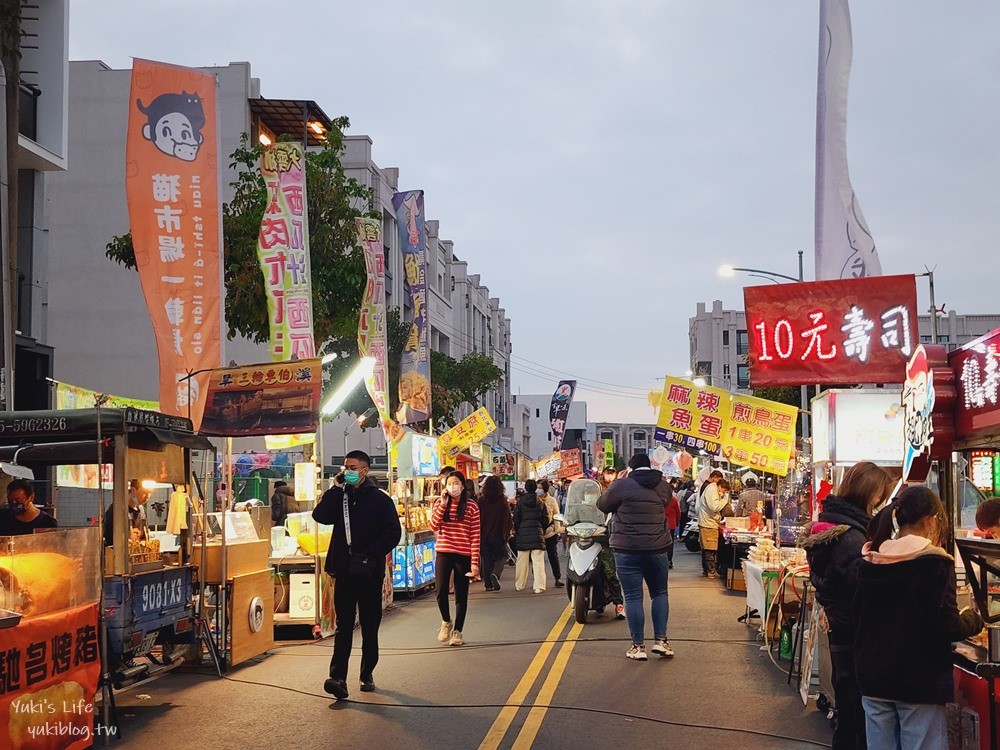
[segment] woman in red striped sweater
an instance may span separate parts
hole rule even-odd
[[[453,646],[463,645],[462,632],[466,615],[470,581],[479,575],[480,535],[480,516],[478,506],[468,493],[465,477],[461,472],[453,471],[447,478],[445,484],[445,494],[435,502],[432,512],[431,529],[437,533],[436,550],[436,578],[437,600],[443,620],[437,639]],[[455,622],[451,622],[449,603],[449,582],[454,572],[455,611]]]

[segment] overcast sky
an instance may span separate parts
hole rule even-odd
[[[651,421],[645,395],[665,373],[683,375],[689,360],[688,322],[699,301],[742,307],[742,280],[718,278],[716,270],[724,262],[797,274],[797,250],[806,250],[806,278],[812,278],[818,0],[551,0],[291,3],[286,6],[255,0],[144,0],[140,13],[134,0],[71,0],[70,60],[100,59],[117,68],[130,68],[132,55],[197,67],[249,60],[265,97],[315,99],[329,116],[349,115],[352,133],[372,136],[376,163],[400,168],[401,189],[425,189],[428,215],[504,305],[512,322],[514,392],[549,393],[561,377],[577,377],[592,420]],[[936,265],[936,301],[962,313],[999,312],[1000,160],[1000,5],[993,0],[855,0],[852,4],[854,55],[848,114],[848,148],[852,181],[886,273],[919,272]]]

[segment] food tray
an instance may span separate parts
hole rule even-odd
[[[0,610],[0,629],[4,629],[17,626],[21,620],[23,614],[5,610]]]

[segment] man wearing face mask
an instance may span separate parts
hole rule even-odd
[[[391,498],[379,489],[368,476],[371,459],[364,451],[352,451],[345,456],[344,470],[333,479],[333,487],[326,492],[311,514],[316,522],[333,526],[332,539],[325,566],[326,572],[337,580],[334,587],[335,632],[329,679],[325,681],[324,690],[338,699],[347,699],[348,693],[346,681],[356,613],[361,626],[362,652],[360,679],[362,692],[374,692],[373,671],[378,661],[378,634],[382,612],[382,590],[386,569],[386,557],[398,544],[402,531],[397,509]]]
[[[55,528],[59,525],[53,517],[37,508],[34,504],[34,491],[31,483],[23,479],[13,479],[6,488],[7,500],[7,508],[0,509],[0,536],[9,536],[31,534],[37,529]]]

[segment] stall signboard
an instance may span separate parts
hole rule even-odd
[[[917,346],[905,369],[906,378],[901,396],[904,419],[903,480],[909,482],[924,482],[927,476],[933,459],[945,459],[952,450],[954,438],[954,409],[957,398],[954,373],[948,368],[946,347],[940,345],[922,344]]]
[[[654,435],[656,440],[714,454],[718,453],[723,435],[724,422],[727,414],[726,408],[730,394],[723,389],[707,386],[699,388],[691,381],[667,376],[663,387],[657,423]]]
[[[385,251],[382,236],[381,220],[360,217],[356,219],[358,230],[358,240],[364,252],[367,279],[362,298],[358,332],[359,353],[361,357],[372,357],[375,362],[371,374],[366,377],[366,387],[378,412],[385,436],[388,441],[398,434],[391,423],[388,390],[387,337],[385,285]]]
[[[322,380],[322,368],[319,358],[213,370],[209,379],[208,392],[200,431],[202,435],[219,436],[244,436],[315,432],[318,425]]]
[[[593,467],[603,467],[605,459],[604,444],[603,440],[599,439],[593,442]]]
[[[754,397],[734,394],[728,400],[723,439],[723,455],[732,463],[751,467],[781,476],[786,476],[795,442],[795,433],[798,411],[797,407]]]
[[[464,449],[475,443],[480,442],[496,430],[496,425],[485,407],[481,407],[439,437],[442,452],[447,457],[452,458]]]
[[[603,467],[614,467],[614,444],[612,439],[603,439],[604,447],[604,458]]]
[[[492,474],[500,477],[502,481],[515,481],[516,473],[516,458],[515,454],[509,453],[494,453],[492,457]]]
[[[423,477],[439,476],[441,464],[439,458],[439,439],[431,436],[416,434],[412,434],[412,468],[414,476]]]
[[[584,473],[583,467],[582,452],[580,449],[573,449],[560,451],[560,465],[556,473],[556,479],[562,479],[578,477]]]
[[[984,492],[988,492],[992,493],[993,489],[994,473],[994,457],[992,453],[980,451],[974,451],[971,456],[970,469],[973,485]]]
[[[902,465],[904,440],[903,415],[899,392],[887,390],[829,389],[813,399],[813,415],[817,415],[821,408],[826,429],[822,429],[814,418],[813,443],[813,462],[818,463],[826,461],[842,466],[849,465],[862,461],[869,461],[882,465]]]
[[[133,63],[128,111],[125,175],[129,222],[139,279],[150,316],[157,346],[159,365],[159,402],[164,413],[193,416],[197,425],[210,369],[221,365],[222,305],[219,180],[219,130],[216,115],[217,77],[211,72],[137,59]]]
[[[561,463],[561,458],[560,453],[553,453],[535,462],[534,466],[535,478],[539,479],[547,477],[556,477],[559,471]]]
[[[955,410],[955,438],[966,440],[995,432],[1000,428],[1000,328],[990,333],[951,353],[948,358],[950,368],[955,374],[958,399]]]
[[[872,383],[900,382],[904,366],[918,343],[915,276],[897,275],[791,284],[746,287],[744,292],[749,344],[750,379],[753,387],[809,384]]]
[[[87,748],[102,741],[94,729],[94,699],[100,674],[98,615],[98,604],[89,605],[25,619],[18,626],[0,630],[0,664],[4,665],[0,684],[0,717],[6,717],[5,727],[10,741],[3,747],[57,747],[72,750]]]

